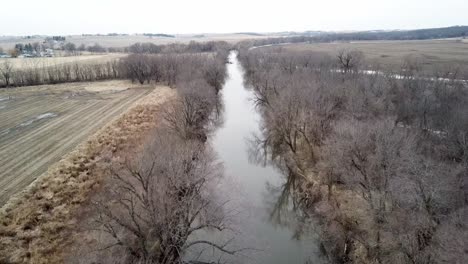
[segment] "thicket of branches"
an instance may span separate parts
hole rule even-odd
[[[291,180],[297,199],[306,211],[319,217],[321,222],[323,243],[331,262],[340,263],[462,263],[468,259],[465,243],[468,237],[468,88],[465,83],[450,79],[437,79],[419,78],[418,69],[403,61],[402,74],[397,76],[393,73],[371,73],[360,71],[363,54],[347,51],[341,52],[335,57],[309,52],[285,52],[280,49],[250,50],[240,50],[239,57],[245,69],[246,79],[255,92],[255,101],[262,111],[264,119],[262,133],[255,139],[258,152],[270,159],[296,180]]]

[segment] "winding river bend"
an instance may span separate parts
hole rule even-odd
[[[232,257],[226,256],[224,260],[228,258],[227,262],[246,263],[307,263],[319,263],[318,239],[311,235],[295,238],[294,220],[281,225],[272,220],[272,205],[276,204],[281,188],[287,180],[286,176],[282,175],[280,171],[271,166],[261,166],[249,161],[249,139],[260,132],[261,117],[252,100],[253,91],[244,87],[244,83],[241,65],[238,61],[236,52],[231,52],[229,58],[230,63],[227,68],[229,76],[222,90],[222,98],[224,106],[223,123],[221,127],[217,129],[212,139],[212,146],[217,153],[224,166],[224,177],[220,185],[225,196],[235,201],[235,209],[236,235],[234,239],[237,247],[248,249]],[[283,216],[284,220],[290,216]]]

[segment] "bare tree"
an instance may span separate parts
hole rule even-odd
[[[2,77],[4,84],[6,87],[10,86],[13,72],[13,66],[9,60],[5,60],[0,67],[0,76]]]
[[[151,77],[151,73],[150,62],[149,57],[145,55],[136,54],[132,54],[123,60],[123,63],[127,70],[129,77],[132,81],[137,80],[140,84],[144,84],[146,80],[148,82],[149,82]]]
[[[339,65],[342,70],[346,73],[352,71],[357,71],[359,67],[363,60],[364,54],[360,51],[354,50],[350,51],[346,50],[342,50],[338,52],[337,56]]]
[[[68,54],[72,55],[76,55],[76,53],[77,49],[75,44],[68,42],[70,43],[66,43],[63,47],[63,48]]]
[[[95,229],[107,238],[99,247],[106,252],[110,250],[114,256],[109,261],[114,261],[120,257],[124,257],[126,263],[179,263],[184,252],[196,245],[206,245],[227,254],[233,254],[238,251],[230,248],[230,243],[218,244],[212,241],[196,238],[195,234],[204,230],[221,232],[229,229],[223,209],[224,202],[216,200],[211,196],[213,192],[213,181],[220,176],[220,171],[212,153],[202,143],[195,141],[186,141],[159,129],[155,135],[154,140],[146,147],[144,152],[122,164],[116,164],[111,168],[113,179],[109,184],[106,194],[95,202],[97,216],[95,220]]]

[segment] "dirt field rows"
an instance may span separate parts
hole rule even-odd
[[[15,89],[0,91],[0,206],[6,202],[11,196],[28,185],[51,165],[59,160],[72,149],[111,120],[126,110],[135,102],[146,95],[152,90],[147,87],[123,90],[120,88],[133,85],[124,82],[116,81],[107,83],[84,84],[71,84],[55,86],[45,86],[21,89]],[[95,90],[101,92],[94,92],[91,86],[98,86]],[[109,87],[116,87],[116,90],[109,90]]]

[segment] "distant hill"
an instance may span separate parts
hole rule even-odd
[[[448,38],[463,37],[468,36],[468,26],[452,26],[454,27],[436,28],[425,29],[411,30],[403,30],[385,31],[381,30],[377,31],[366,31],[347,33],[327,33],[319,35],[318,38],[322,40],[335,41],[367,40],[418,40],[433,39]]]
[[[421,40],[434,39],[453,38],[468,37],[468,26],[454,26],[450,27],[410,30],[395,30],[391,31],[381,30],[364,31],[356,32],[326,32],[316,31],[294,32],[278,32],[275,37],[250,41],[255,46],[259,46],[263,45],[287,43],[318,42],[351,41],[365,41],[388,40]]]

